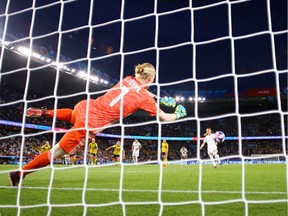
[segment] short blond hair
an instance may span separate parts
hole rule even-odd
[[[144,78],[150,77],[151,76],[155,76],[156,72],[156,71],[153,65],[149,63],[142,63],[144,64],[139,64],[136,66],[135,67],[135,75],[137,75],[137,74]]]
[[[207,129],[206,127],[206,131],[208,128],[211,132],[212,133],[214,132],[212,130],[209,126]],[[204,136],[209,135],[207,134],[209,133],[205,132]]]

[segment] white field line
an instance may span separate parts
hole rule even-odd
[[[267,191],[248,191],[244,193],[247,194],[288,194],[287,192]],[[197,190],[161,190],[163,194],[164,193],[199,193],[199,191]],[[213,193],[232,194],[242,194],[242,191],[222,191],[213,190],[209,191],[200,191],[203,193]],[[158,190],[148,190],[128,189],[124,189],[121,191],[126,192],[136,192],[153,193],[157,193],[160,191]],[[115,192],[119,192],[119,189],[99,188],[86,188],[86,191],[100,191]],[[82,188],[51,188],[51,190],[58,190],[63,191],[67,190],[72,191],[81,191],[84,189]],[[36,187],[26,186],[22,186],[21,189],[46,190],[50,189],[47,187]],[[4,186],[0,186],[0,189],[18,189],[18,187]]]

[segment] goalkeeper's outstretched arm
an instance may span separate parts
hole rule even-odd
[[[185,117],[187,114],[185,107],[181,105],[178,105],[175,110],[174,113],[166,113],[160,109],[159,114],[160,120],[165,121],[173,121],[180,118]]]
[[[176,107],[176,103],[175,99],[174,99],[170,97],[160,97],[159,100],[161,105],[169,107],[174,107],[172,108]],[[146,91],[148,94],[149,95],[155,99],[158,99],[158,96],[154,95],[154,94],[147,90]]]
[[[180,118],[185,117],[187,114],[185,107],[181,105],[176,106],[176,100],[170,97],[160,97],[159,100],[161,105],[169,107],[174,107],[172,108],[176,107],[175,112],[173,113],[166,113],[160,109],[159,114],[160,120],[165,121],[173,121]],[[145,91],[149,94],[148,95],[156,99],[159,98],[151,92],[147,90]]]

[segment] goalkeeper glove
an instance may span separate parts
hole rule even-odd
[[[181,105],[178,105],[175,110],[174,114],[176,114],[176,119],[178,119],[187,115],[187,113],[185,107]]]
[[[173,98],[169,97],[170,98],[166,97],[162,97],[161,99],[160,97],[160,104],[168,107],[173,107],[173,109],[176,105],[176,102]]]

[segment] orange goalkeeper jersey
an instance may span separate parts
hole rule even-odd
[[[88,111],[88,128],[97,133],[103,130],[105,126],[109,125],[118,121],[121,117],[123,118],[127,116],[140,109],[149,112],[151,116],[155,116],[157,113],[157,106],[155,100],[147,92],[144,86],[133,77],[132,76],[128,76],[118,83],[105,94],[97,99],[85,100],[78,103],[75,107],[76,112],[82,123],[85,125],[86,115],[86,106],[89,106]],[[121,102],[123,98],[123,107],[122,111],[123,113],[121,116]]]

